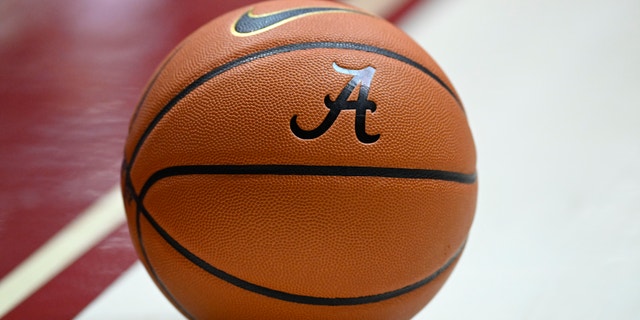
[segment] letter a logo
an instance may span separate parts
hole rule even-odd
[[[380,134],[371,135],[366,132],[366,120],[367,110],[370,110],[373,114],[376,110],[376,104],[368,99],[372,79],[377,69],[370,67],[358,70],[354,70],[343,68],[333,63],[334,70],[340,73],[353,76],[352,78],[338,96],[335,101],[331,100],[330,95],[327,95],[324,100],[324,104],[329,110],[328,114],[322,122],[317,128],[310,130],[305,130],[300,127],[297,122],[298,115],[294,115],[290,122],[290,127],[293,133],[298,137],[302,139],[316,139],[325,133],[334,123],[342,110],[355,110],[355,132],[359,141],[366,144],[370,144],[375,142],[380,138]],[[356,101],[349,101],[348,99],[353,92],[358,86],[360,87],[359,94]]]

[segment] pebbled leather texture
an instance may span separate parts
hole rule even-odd
[[[295,8],[353,8],[333,2],[296,0],[264,2],[230,12],[208,23],[182,42],[159,68],[132,119],[125,150],[123,189],[131,234],[140,257],[161,290],[188,318],[204,319],[410,319],[436,294],[453,268],[465,243],[475,210],[477,183],[475,179],[475,148],[462,105],[449,80],[427,53],[404,33],[383,19],[367,14],[339,10],[305,15],[251,36],[235,36],[231,28],[249,10],[257,16]],[[326,131],[314,139],[302,139],[291,132],[292,117],[304,131],[318,127],[331,111],[325,100],[335,101],[355,76],[338,72],[334,64],[345,70],[375,69],[366,99],[375,103],[375,112],[364,110],[365,132],[380,135],[374,143],[364,143],[357,138],[356,109],[343,109]],[[424,169],[442,178],[411,178],[350,174],[348,168]],[[291,165],[323,168],[344,167],[345,174],[305,175],[281,172]],[[248,168],[272,171],[212,173],[210,168]],[[352,90],[349,101],[356,101],[365,88],[361,81]],[[382,299],[381,295],[414,285],[429,280],[405,292]],[[467,176],[467,182],[452,181],[442,172]],[[355,298],[378,296],[380,301],[364,301]],[[161,174],[169,168],[177,168],[174,174]]]

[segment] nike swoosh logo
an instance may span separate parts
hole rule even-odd
[[[232,28],[232,33],[238,36],[246,36],[253,35],[267,31],[284,24],[305,16],[315,14],[335,12],[347,12],[365,14],[365,13],[359,11],[343,8],[319,7],[314,7],[310,8],[302,8],[289,10],[266,14],[258,15],[253,14],[251,9],[240,17]]]

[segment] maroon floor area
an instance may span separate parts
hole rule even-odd
[[[88,304],[135,262],[137,258],[132,248],[127,227],[123,225],[112,233],[56,277],[2,318],[4,320],[47,319],[71,319],[82,311]]]

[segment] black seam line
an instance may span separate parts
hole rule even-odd
[[[129,127],[130,132],[133,125],[137,118],[142,105],[146,100],[149,93],[152,87],[153,87],[159,76],[164,70],[168,63],[173,60],[174,56],[182,49],[183,44],[180,44],[166,59],[162,65],[158,69],[154,76],[147,86],[137,106],[131,119]]]
[[[170,167],[157,171],[147,180],[140,193],[140,201],[144,200],[145,195],[152,186],[160,180],[166,178],[174,176],[193,175],[272,175],[295,176],[325,176],[348,177],[365,177],[411,179],[434,180],[439,180],[467,184],[472,184],[476,182],[477,178],[477,173],[469,174],[437,170],[397,168],[371,167],[343,166],[321,166],[299,165],[192,165],[188,166],[178,166]]]
[[[146,209],[141,205],[141,212],[164,240],[188,260],[207,272],[220,279],[240,288],[265,296],[276,299],[296,303],[312,305],[335,306],[343,306],[367,304],[380,302],[401,296],[417,289],[431,282],[450,267],[460,256],[465,246],[466,240],[448,261],[437,270],[422,280],[399,289],[380,294],[357,297],[319,297],[294,294],[261,286],[241,279],[215,267],[200,258],[191,252],[174,239],[154,220]]]
[[[136,218],[136,228],[138,244],[140,245],[142,256],[148,267],[150,275],[152,276],[160,289],[180,312],[184,315],[189,319],[196,319],[190,314],[186,310],[177,300],[166,287],[164,283],[161,281],[152,265],[145,248],[142,237],[142,233],[140,221],[140,204],[136,198],[137,207]]]
[[[169,101],[152,121],[146,129],[138,141],[129,161],[129,168],[131,168],[142,146],[146,139],[157,124],[176,104],[194,90],[213,78],[231,69],[255,60],[278,54],[302,50],[321,49],[340,49],[361,51],[378,54],[400,61],[418,69],[439,83],[455,100],[463,111],[464,111],[458,97],[454,94],[453,90],[446,85],[443,80],[425,67],[409,58],[389,50],[373,46],[358,43],[346,42],[311,42],[307,43],[299,43],[277,47],[254,53],[237,59],[214,69],[199,78],[190,84]]]

